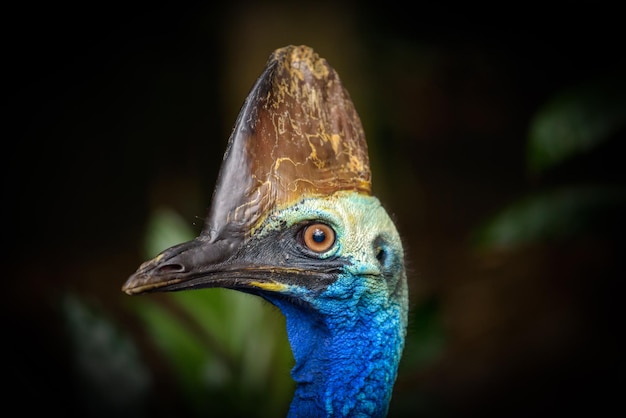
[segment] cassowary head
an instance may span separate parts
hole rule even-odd
[[[291,374],[298,385],[289,413],[294,416],[382,416],[386,414],[404,342],[408,301],[402,244],[393,222],[378,200],[371,195],[371,175],[364,132],[353,104],[335,71],[309,47],[291,46],[276,50],[244,103],[229,141],[207,219],[202,231],[196,239],[170,248],[140,266],[122,287],[127,294],[213,287],[231,288],[260,296],[280,308],[286,317],[288,336],[296,362]]]

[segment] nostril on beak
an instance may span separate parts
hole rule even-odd
[[[181,273],[185,271],[185,269],[183,265],[179,264],[165,264],[167,265],[160,266],[157,270],[158,273],[166,274],[177,273]]]

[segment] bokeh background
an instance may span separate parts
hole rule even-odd
[[[624,379],[622,302],[624,209],[626,204],[623,143],[626,123],[622,20],[611,8],[574,10],[572,5],[548,13],[547,6],[522,10],[465,10],[375,3],[318,1],[306,3],[232,0],[224,4],[199,2],[184,6],[44,5],[9,6],[5,11],[3,63],[6,98],[3,150],[4,273],[3,312],[4,403],[25,412],[87,417],[283,416],[294,388],[289,377],[291,359],[280,313],[253,297],[217,290],[129,298],[119,291],[122,284],[141,262],[168,246],[194,236],[202,226],[228,136],[243,100],[274,49],[290,44],[309,44],[338,71],[362,118],[369,144],[375,192],[397,221],[407,247],[411,292],[411,325],[390,412],[392,417],[511,417],[579,413],[603,415],[621,406]]]

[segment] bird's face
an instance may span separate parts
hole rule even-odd
[[[336,306],[344,310],[352,299],[355,305],[365,302],[369,304],[403,306],[406,298],[405,278],[402,246],[396,228],[377,198],[353,192],[344,191],[328,196],[307,198],[296,204],[277,209],[268,215],[251,234],[236,247],[225,245],[223,240],[211,241],[202,237],[169,249],[143,265],[126,283],[125,291],[130,294],[151,291],[166,291],[208,287],[225,287],[257,294],[271,301],[289,301],[331,315]]]
[[[366,142],[361,122],[350,98],[332,67],[309,48],[291,46],[275,51],[245,102],[234,128],[224,158],[205,227],[198,238],[169,249],[144,264],[128,280],[122,289],[128,294],[207,287],[227,287],[258,294],[278,304],[288,300],[320,309],[332,306],[332,301],[376,295],[371,303],[405,302],[406,288],[401,244],[394,226],[377,199],[371,196],[371,176]]]
[[[244,251],[257,247],[252,253],[263,256],[258,262],[265,264],[270,256],[277,276],[254,284],[260,288],[279,293],[288,297],[292,296],[321,310],[332,306],[332,300],[340,300],[344,309],[346,299],[375,296],[383,304],[404,297],[404,270],[402,245],[394,225],[377,198],[351,192],[339,192],[327,197],[306,199],[299,203],[277,211],[269,216],[246,245]]]

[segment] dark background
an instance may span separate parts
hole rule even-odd
[[[226,5],[156,6],[14,6],[5,12],[3,62],[6,105],[3,148],[4,278],[4,315],[5,405],[14,404],[23,411],[99,416],[82,404],[70,372],[72,356],[59,312],[59,300],[66,291],[78,294],[129,330],[138,326],[119,287],[144,259],[141,245],[149,211],[160,205],[172,206],[197,230],[209,201],[226,142],[242,102],[273,49],[290,44],[308,44],[335,67],[354,100],[369,140],[375,192],[394,215],[406,243],[411,272],[412,307],[433,307],[445,333],[445,346],[429,364],[399,374],[391,414],[395,416],[519,416],[581,412],[604,414],[618,405],[624,370],[619,282],[623,280],[622,223],[616,223],[609,234],[592,230],[573,239],[538,243],[508,250],[477,251],[470,240],[474,231],[506,205],[527,194],[572,179],[624,185],[623,157],[617,140],[563,168],[537,179],[527,172],[525,154],[530,121],[543,104],[560,91],[589,80],[624,74],[622,28],[615,11],[535,10],[428,10],[418,3],[410,10],[388,4],[318,2],[298,7],[291,2],[230,2]],[[172,384],[159,383],[153,402],[172,416],[184,410]],[[169,375],[154,355],[146,356],[158,379]]]

